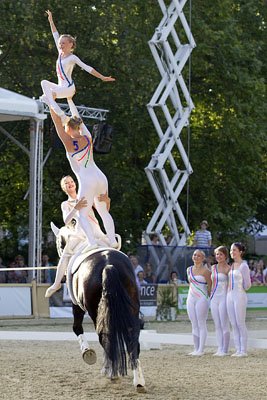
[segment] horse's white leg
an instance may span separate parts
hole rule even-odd
[[[91,365],[95,363],[96,363],[96,354],[94,350],[89,348],[89,345],[86,339],[84,334],[81,334],[77,337],[79,342],[82,354],[83,359],[87,364]]]
[[[141,363],[139,359],[137,361],[137,365],[136,369],[133,369],[133,374],[134,376],[133,383],[136,388],[137,392],[141,392],[145,391],[145,381],[141,366]]]

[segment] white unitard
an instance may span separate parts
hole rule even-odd
[[[106,203],[98,200],[98,195],[108,193],[108,182],[106,177],[93,161],[93,147],[91,135],[86,126],[82,123],[82,132],[87,140],[87,145],[83,148],[79,148],[77,141],[73,141],[76,151],[73,153],[66,153],[68,159],[71,167],[77,178],[79,187],[78,194],[78,198],[80,199],[84,196],[87,201],[87,206],[81,209],[78,214],[78,220],[87,238],[90,245],[96,245],[96,243],[91,225],[89,221],[88,216],[92,207],[93,203],[102,220],[109,240],[112,247],[116,244],[115,233],[115,229],[113,219],[107,209]],[[72,100],[68,101],[72,115],[79,116],[77,109]]]
[[[65,247],[59,261],[57,268],[55,281],[52,288],[57,288],[60,284],[69,263],[70,258],[78,247],[84,241],[86,241],[86,237],[78,222],[76,218],[78,213],[78,211],[74,208],[77,202],[74,200],[69,199],[61,203],[61,208],[65,225],[67,225],[71,222],[73,218],[76,219],[75,232],[69,236],[67,245]],[[88,218],[91,224],[93,231],[93,233],[96,239],[105,239],[106,237],[101,230],[98,222],[96,218],[93,210],[91,208]]]
[[[72,72],[75,65],[76,64],[89,73],[94,69],[91,66],[87,65],[80,60],[76,55],[72,54],[66,57],[67,58],[62,58],[61,51],[59,47],[59,36],[58,32],[54,32],[53,35],[59,54],[56,65],[56,70],[58,78],[58,84],[53,83],[47,80],[43,80],[41,84],[45,97],[41,97],[41,100],[45,102],[52,107],[56,114],[61,116],[64,114],[56,102],[53,97],[53,93],[56,94],[56,98],[63,98],[72,97],[75,93],[75,87],[74,83],[72,79]]]
[[[187,300],[187,313],[192,325],[192,330],[195,352],[201,353],[203,352],[207,334],[206,319],[207,321],[209,306],[209,299],[207,289],[207,283],[205,277],[201,275],[194,276],[192,271],[194,267],[190,266],[187,270],[188,281],[190,285]]]
[[[74,208],[78,201],[72,199],[68,199],[67,201],[62,202],[61,207],[64,222],[66,225],[71,222],[72,219],[77,217],[78,213],[78,211]],[[104,233],[103,233],[101,229],[98,221],[93,210],[94,209],[91,209],[88,215],[88,217],[92,227],[94,236],[97,239],[105,239],[106,237]],[[77,234],[81,237],[84,237],[84,240],[86,240],[86,236],[85,236],[83,231],[80,227],[78,220],[77,221],[77,225],[75,226]]]
[[[216,330],[216,336],[219,354],[227,354],[229,346],[230,338],[230,329],[226,303],[228,280],[228,276],[223,273],[219,273],[216,265],[213,265],[212,268],[211,278],[212,282],[211,294],[210,298],[211,302],[211,311],[212,317],[214,321]]]
[[[228,275],[228,283],[227,304],[227,308],[228,314],[232,327],[235,347],[237,352],[246,353],[247,347],[247,330],[245,321],[246,317],[247,296],[245,291],[251,287],[251,282],[249,268],[246,262],[242,262],[238,269],[234,270],[233,266]]]

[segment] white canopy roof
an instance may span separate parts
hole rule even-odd
[[[41,120],[48,118],[45,114],[39,112],[39,103],[38,101],[19,94],[2,88],[0,88],[0,122],[8,121],[21,120],[33,118]]]

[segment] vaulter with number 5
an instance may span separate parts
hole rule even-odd
[[[99,200],[99,196],[108,192],[108,182],[106,177],[96,165],[93,159],[93,147],[91,134],[83,123],[82,119],[78,117],[78,112],[72,100],[68,99],[72,115],[71,119],[67,117],[68,121],[64,128],[60,117],[50,107],[50,112],[59,137],[65,146],[66,152],[70,165],[78,180],[78,199],[84,198],[87,202],[87,206],[79,210],[79,213],[77,217],[78,221],[88,240],[88,245],[87,251],[98,247],[96,241],[91,224],[88,217],[94,202],[95,207],[103,222],[106,233],[110,243],[110,247],[115,248],[120,247],[115,237],[115,230],[113,218],[108,211],[105,203]]]

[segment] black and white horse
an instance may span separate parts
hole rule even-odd
[[[67,283],[71,286],[73,300],[73,313],[74,317],[73,330],[79,341],[85,363],[92,364],[96,362],[96,355],[94,350],[90,349],[85,337],[82,323],[86,310],[92,319],[97,333],[99,337],[99,341],[104,350],[102,374],[116,380],[119,375],[123,376],[127,374],[127,361],[129,361],[134,377],[133,382],[138,392],[145,391],[145,382],[139,359],[140,346],[139,341],[140,328],[139,313],[139,294],[133,267],[127,256],[120,251],[109,248],[101,248],[92,251],[80,262],[72,275],[72,281]],[[62,239],[57,241],[58,245],[66,243],[64,237],[67,227],[63,227],[58,233],[57,238]]]

